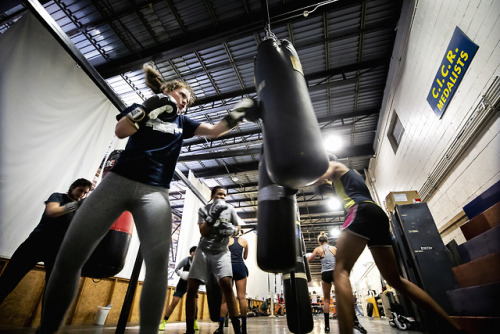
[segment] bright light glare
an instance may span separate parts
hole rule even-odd
[[[343,144],[342,140],[339,136],[335,135],[331,135],[325,139],[325,146],[327,151],[329,152],[336,153],[342,150],[343,146]]]
[[[333,238],[338,238],[340,234],[340,229],[336,228],[334,228],[330,231],[329,236],[331,236]]]
[[[343,207],[342,206],[341,203],[339,199],[335,197],[330,197],[332,198],[328,199],[328,205],[330,209],[334,211],[339,210]]]

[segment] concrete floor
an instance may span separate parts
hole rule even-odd
[[[248,318],[247,325],[247,330],[249,334],[285,334],[290,333],[287,327],[286,318],[282,316],[274,318],[262,317]],[[390,334],[404,333],[411,334],[422,333],[417,331],[400,331],[390,326],[387,319],[360,317],[359,320],[363,327],[371,334]],[[92,325],[88,326],[68,326],[61,329],[58,334],[111,334],[115,333],[116,326],[105,326]],[[159,334],[181,334],[185,333],[185,323],[168,323],[164,332],[159,332]],[[219,324],[204,320],[198,322],[200,327],[199,334],[212,334],[217,328]],[[36,330],[32,328],[18,328],[12,329],[0,327],[0,334],[33,334]],[[317,334],[324,334],[324,323],[322,315],[316,315],[314,318],[314,330],[310,333]],[[336,320],[330,318],[330,334],[338,334],[338,325]],[[125,334],[134,334],[139,332],[139,326],[131,326],[126,328]],[[234,332],[230,324],[224,331],[225,334],[233,334]]]

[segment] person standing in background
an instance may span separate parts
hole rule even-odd
[[[233,275],[233,281],[236,285],[237,299],[239,304],[241,323],[241,334],[247,334],[247,307],[246,290],[248,273],[248,269],[244,262],[248,256],[248,244],[247,240],[241,237],[231,237],[229,241],[228,247],[231,253],[231,260]],[[219,328],[215,333],[219,334],[223,333],[224,323],[227,312],[227,304],[224,297],[223,298],[219,323]]]
[[[321,282],[324,300],[323,309],[325,328],[325,333],[330,331],[329,323],[330,303],[333,278],[333,274],[335,266],[335,262],[336,248],[328,244],[328,238],[325,232],[321,232],[318,238],[319,246],[315,248],[311,254],[307,259],[310,262],[319,257],[321,261]]]
[[[231,322],[235,333],[239,334],[241,330],[236,302],[232,286],[232,279],[233,275],[231,261],[231,255],[228,248],[229,238],[238,234],[240,230],[240,222],[241,220],[232,206],[226,203],[227,190],[221,186],[217,186],[212,189],[210,200],[214,202],[207,204],[199,209],[199,220],[198,224],[201,236],[199,243],[188,278],[188,287],[186,305],[186,334],[194,334],[195,295],[200,285],[207,283],[211,274],[215,275],[220,286],[223,295],[227,303]]]
[[[88,179],[81,178],[74,181],[71,185],[67,193],[52,193],[45,202],[45,209],[39,223],[24,242],[16,249],[8,263],[0,278],[0,305],[14,289],[29,271],[39,262],[43,262],[45,270],[45,282],[47,283],[51,275],[54,264],[57,254],[67,230],[77,210],[83,202],[86,196],[92,188],[92,184]]]
[[[175,308],[181,299],[187,291],[187,281],[189,272],[197,246],[190,247],[189,253],[190,255],[179,262],[175,269],[175,272],[180,278],[175,289],[171,303],[167,307],[164,317],[160,325],[159,330],[161,331],[165,330],[165,327],[169,319]],[[196,314],[195,316],[194,327],[197,331],[199,328],[197,321]]]

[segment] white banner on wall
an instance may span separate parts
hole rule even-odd
[[[179,238],[178,243],[176,261],[176,265],[183,259],[189,255],[189,249],[193,246],[197,246],[199,242],[201,235],[199,231],[198,220],[198,209],[203,206],[202,201],[190,190],[186,188],[186,193],[182,217],[181,221]],[[208,201],[210,197],[211,190],[197,179],[191,171],[189,170],[188,179],[191,183],[205,198]],[[172,281],[176,283],[179,277],[175,274]],[[204,289],[202,285],[202,290]]]
[[[45,207],[44,202],[53,192],[67,192],[72,182],[81,177],[92,180],[110,142],[114,135],[116,108],[35,17],[28,13],[0,36],[0,241],[0,257],[10,258],[13,253],[38,223]]]

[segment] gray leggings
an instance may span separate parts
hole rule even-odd
[[[54,268],[46,289],[40,329],[40,333],[51,333],[57,330],[61,325],[66,312],[75,296],[79,281],[81,268],[115,220],[126,210],[132,213],[141,244],[141,251],[144,258],[146,269],[145,277],[140,299],[140,333],[157,333],[163,310],[168,282],[168,257],[171,238],[171,211],[168,196],[168,189],[163,187],[151,186],[130,180],[114,173],[108,173],[101,183],[85,201],[78,211],[71,223],[58,254]]]

